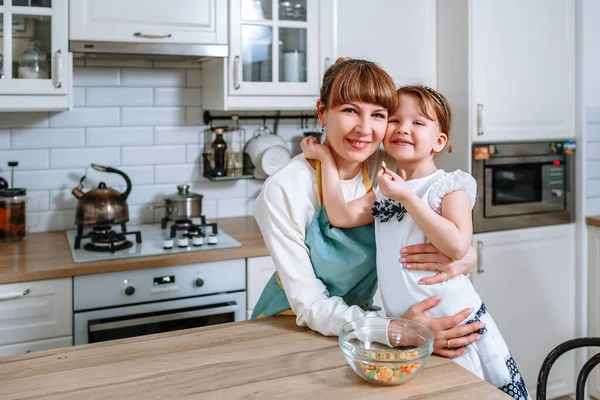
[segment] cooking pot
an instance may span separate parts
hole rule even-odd
[[[202,217],[202,203],[203,195],[192,192],[189,191],[189,184],[177,185],[178,192],[164,198],[166,212],[165,217],[171,220],[189,219]]]
[[[121,171],[114,168],[101,166],[92,163],[91,166],[94,170],[101,172],[114,173],[121,175],[125,180],[127,186],[125,192],[121,193],[113,188],[107,187],[104,182],[100,182],[97,187],[85,193],[82,191],[86,177],[84,176],[80,179],[79,185],[72,190],[72,194],[79,200],[76,209],[75,224],[79,226],[100,225],[109,225],[125,223],[129,221],[128,207],[126,201],[128,196],[131,191],[131,182],[128,176]]]

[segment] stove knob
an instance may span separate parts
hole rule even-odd
[[[130,285],[125,288],[125,294],[128,296],[130,296],[134,294],[135,292],[135,287],[132,285]]]
[[[214,245],[218,243],[218,240],[217,235],[213,234],[212,234],[208,236],[208,244],[210,245]]]
[[[194,282],[196,287],[202,287],[204,285],[204,281],[201,277],[197,277],[199,278],[196,278],[195,282]]]

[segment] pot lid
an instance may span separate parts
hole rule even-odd
[[[166,197],[166,199],[171,200],[194,199],[202,199],[203,195],[192,192],[189,191],[189,185],[185,184],[177,186],[178,192],[170,195]]]

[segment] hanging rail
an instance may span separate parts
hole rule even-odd
[[[267,115],[265,114],[261,116],[256,115],[248,116],[242,116],[238,114],[233,114],[238,116],[240,120],[262,120],[264,125],[266,125],[266,119],[273,119],[277,121],[281,119],[299,119],[301,122],[301,126],[308,128],[309,126],[309,119],[314,118],[314,114],[302,114],[288,115]],[[203,120],[205,125],[211,125],[212,121],[219,120],[230,120],[232,117],[232,115],[228,115],[218,116],[212,115],[208,110],[203,112]]]

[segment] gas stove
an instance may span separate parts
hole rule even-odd
[[[85,234],[81,229],[66,231],[74,262],[78,263],[127,258],[159,255],[208,250],[239,247],[242,245],[217,227],[216,223],[206,224],[204,220],[196,221],[187,220],[185,221],[175,221],[170,229],[162,229],[161,224],[149,224],[134,226],[128,226],[126,231],[117,227],[95,227]],[[127,240],[128,235],[134,240]]]

